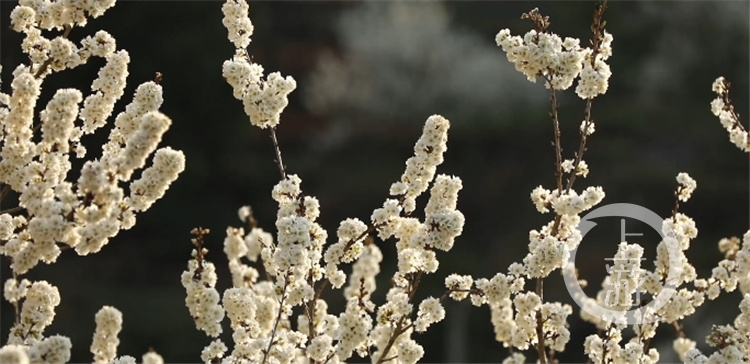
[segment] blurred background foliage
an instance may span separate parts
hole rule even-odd
[[[440,254],[441,270],[423,280],[420,294],[441,296],[443,277],[452,272],[488,278],[525,256],[529,232],[553,218],[536,212],[528,197],[534,186],[554,187],[554,159],[547,89],[516,72],[493,40],[502,27],[521,35],[533,26],[519,16],[535,6],[551,18],[553,32],[587,41],[594,1],[518,2],[372,2],[264,1],[251,3],[251,18],[256,27],[249,53],[268,70],[294,76],[300,87],[291,96],[278,133],[288,171],[302,176],[304,192],[321,199],[321,222],[332,236],[340,221],[350,216],[368,220],[373,209],[382,205],[391,182],[398,180],[427,117],[438,112],[452,121],[446,160],[438,172],[460,176],[464,182],[458,207],[466,216],[465,231],[449,254]],[[108,30],[131,55],[129,86],[116,110],[123,110],[136,86],[162,72],[165,97],[163,110],[174,122],[163,143],[186,152],[188,168],[163,199],[141,216],[135,228],[121,233],[94,257],[79,257],[69,250],[53,266],[37,266],[26,278],[49,281],[60,288],[62,299],[55,321],[46,333],[68,335],[74,343],[74,362],[88,362],[95,312],[103,305],[114,305],[125,314],[119,353],[138,357],[152,346],[169,362],[196,362],[209,339],[195,329],[184,303],[185,293],[178,280],[191,254],[189,229],[199,226],[210,228],[209,256],[220,268],[220,292],[231,283],[222,246],[226,226],[240,226],[236,211],[241,205],[251,204],[262,227],[273,232],[276,207],[269,194],[278,177],[268,134],[251,126],[221,75],[221,64],[234,53],[221,24],[221,2],[124,1],[70,36],[77,40],[100,29]],[[727,134],[710,111],[711,83],[720,74],[732,82],[735,106],[746,121],[748,113],[748,2],[671,2],[625,1],[610,3],[605,18],[614,37],[610,91],[595,100],[593,110],[596,129],[585,158],[592,172],[576,186],[604,186],[607,196],[603,203],[634,202],[667,217],[672,208],[676,173],[687,171],[698,181],[698,191],[681,209],[696,220],[700,233],[687,254],[703,277],[722,257],[715,245],[721,237],[742,235],[748,228],[748,157],[729,143]],[[475,309],[465,302],[448,306],[447,319],[416,339],[425,346],[424,362],[500,362],[508,353],[494,338],[487,308]],[[604,219],[587,235],[576,258],[582,276],[591,282],[587,292],[593,297],[620,239],[620,220]],[[704,306],[684,324],[687,334],[701,343],[712,324],[730,323],[738,312],[739,292]],[[26,61],[19,50],[22,37],[8,30],[12,2],[1,2],[0,17],[3,91],[8,92],[13,68]],[[565,157],[572,158],[585,103],[568,91],[559,97]],[[97,60],[82,68],[48,77],[40,106],[60,87],[88,89],[103,61]],[[581,343],[595,329],[579,319],[577,306],[570,320],[573,339],[559,358],[562,362],[585,361]],[[644,233],[630,241],[644,244],[649,258],[653,258],[659,235],[644,224],[628,220],[628,232]],[[385,253],[380,298],[396,265],[392,241],[378,242]],[[547,280],[545,299],[572,303],[557,273]],[[666,326],[652,343],[661,349],[663,360],[676,361],[670,345],[675,333]],[[0,344],[4,343],[13,320],[13,308],[3,300]],[[339,291],[328,293],[336,313],[343,302]],[[99,143],[107,137],[104,130],[84,142]],[[3,259],[3,278],[10,273]]]

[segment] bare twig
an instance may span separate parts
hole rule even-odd
[[[597,5],[594,12],[591,29],[593,37],[590,41],[592,48],[592,54],[590,60],[592,66],[595,66],[596,57],[600,52],[600,47],[604,37],[604,28],[607,22],[603,20],[603,14],[607,7],[607,0],[603,0],[603,2]],[[578,175],[574,172],[577,171],[584,154],[587,149],[586,146],[588,134],[588,130],[593,121],[591,118],[591,114],[593,99],[587,99],[584,114],[584,128],[580,131],[581,138],[573,167],[574,173],[570,176],[565,190],[569,192]]]
[[[193,278],[195,281],[199,281],[202,273],[204,269],[203,264],[205,252],[203,247],[204,243],[204,237],[210,233],[209,229],[199,227],[191,230],[191,235],[196,236],[190,240],[195,247],[196,254],[195,258],[198,264],[198,266],[195,271]]]
[[[536,315],[537,327],[536,325],[537,341],[536,347],[539,357],[538,361],[542,364],[547,364],[547,359],[544,339],[543,320],[542,313],[541,309],[536,311]],[[543,278],[537,278],[536,283],[536,294],[540,297],[540,301],[543,302]]]
[[[10,185],[6,184],[7,185],[4,185],[2,190],[0,192],[0,201],[1,203],[10,192],[12,190]]]
[[[563,186],[562,180],[563,176],[562,161],[561,133],[559,124],[558,109],[555,90],[551,83],[551,76],[547,75],[545,78],[550,90],[550,101],[551,109],[550,116],[553,122],[554,137],[553,146],[555,150],[555,178],[558,192],[558,196],[562,194]],[[537,326],[536,330],[538,338],[536,346],[537,353],[541,364],[547,364],[547,358],[545,344],[543,338],[544,333],[541,310],[536,313]],[[543,303],[543,278],[536,278],[536,285],[535,291]],[[555,218],[553,226],[551,230],[551,236],[557,236],[562,216],[558,214]]]
[[[284,166],[278,141],[274,127],[270,129],[270,136],[272,140],[275,151],[276,157],[276,163],[279,169],[281,180],[285,180],[287,177],[286,171]]]
[[[0,210],[0,214],[11,214],[25,210],[24,209],[24,208],[20,206],[17,206],[15,207],[3,210]]]

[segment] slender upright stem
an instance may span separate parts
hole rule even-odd
[[[547,79],[547,83],[550,89],[550,99],[551,109],[550,116],[553,122],[554,136],[553,145],[555,149],[556,165],[556,169],[555,176],[558,194],[560,196],[563,192],[563,181],[562,158],[561,135],[559,119],[557,110],[558,106],[556,100],[556,93],[551,84],[550,79]],[[557,235],[562,216],[558,214],[555,218],[553,226],[551,230],[551,235],[556,236]]]
[[[583,155],[587,149],[586,146],[588,134],[587,130],[592,123],[591,117],[592,99],[587,99],[586,104],[584,116],[584,127],[580,134],[581,137],[578,150],[575,156],[576,158],[573,167],[573,172],[568,180],[566,188],[566,192],[569,192],[573,185],[577,177],[577,173],[578,167],[583,159]]]
[[[283,309],[286,296],[286,291],[289,282],[288,277],[288,271],[285,277],[285,282],[279,304],[279,309],[274,324],[271,334],[268,346],[264,354],[263,359],[261,363],[265,364],[271,349],[274,344],[275,337],[284,309]]]
[[[553,122],[554,136],[553,146],[555,150],[555,178],[557,187],[558,195],[563,194],[563,179],[562,158],[561,135],[559,119],[557,109],[556,93],[554,88],[551,83],[551,79],[547,75],[547,84],[550,90],[550,99],[551,109],[550,116]],[[541,309],[536,312],[536,320],[537,322],[536,331],[538,339],[536,346],[540,364],[547,364],[547,358],[544,340],[543,319]],[[536,278],[536,287],[535,292],[540,297],[540,301],[543,302],[543,277]],[[553,226],[551,230],[551,235],[556,237],[561,221],[561,215],[556,215]]]
[[[542,313],[541,308],[536,311],[536,318],[537,324],[536,328],[537,338],[538,338],[536,347],[539,358],[539,362],[542,364],[546,364],[547,360],[544,340],[543,321]],[[536,294],[540,297],[540,301],[543,302],[543,278],[537,278],[536,283]]]
[[[376,364],[381,364],[396,358],[397,357],[386,358],[387,355],[395,343],[395,342],[400,335],[412,328],[411,324],[405,326],[407,316],[402,316],[397,323],[385,347],[382,352],[380,357]],[[408,294],[410,303],[412,302],[418,286],[419,286],[423,272],[419,272],[412,275],[409,280]]]
[[[387,361],[394,359],[395,358],[386,358],[387,353],[388,353],[398,337],[405,331],[403,327],[405,317],[402,317],[397,323],[395,328],[380,357],[376,364],[381,364]]]
[[[278,141],[275,131],[275,128],[270,128],[270,136],[272,140],[275,151],[276,157],[276,163],[279,169],[281,180],[285,180],[287,177],[285,167],[282,159],[281,152]]]
[[[554,143],[556,162],[556,170],[555,174],[558,192],[561,193],[563,188],[562,183],[563,170],[562,169],[562,157],[561,134],[557,110],[556,93],[552,85],[548,82],[550,89],[550,102],[552,110],[550,113],[553,123],[554,133]]]
[[[591,40],[592,48],[592,54],[590,60],[591,66],[595,68],[596,58],[600,51],[600,47],[604,37],[604,28],[607,22],[603,20],[603,14],[607,7],[607,0],[603,0],[602,3],[598,4],[595,9],[591,28],[593,36]],[[586,100],[586,105],[584,115],[584,127],[581,133],[581,138],[574,165],[574,171],[569,179],[566,187],[566,191],[570,191],[577,176],[576,172],[585,152],[589,126],[593,123],[591,116],[591,112],[593,100],[590,98]]]
[[[16,326],[20,323],[20,318],[21,314],[20,313],[19,301],[14,301],[13,304],[15,316],[15,317],[14,321]],[[13,272],[13,278],[15,281],[16,286],[17,285],[21,283],[18,280],[18,276],[15,270]],[[10,260],[12,264],[12,257]]]

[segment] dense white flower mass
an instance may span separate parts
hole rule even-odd
[[[164,196],[165,192],[169,187],[185,169],[185,157],[183,152],[166,147],[157,150],[154,156],[152,165],[144,170],[139,178],[131,183],[130,188],[131,195],[129,200],[127,200],[134,211],[144,211],[150,207],[154,202]]]
[[[729,98],[729,83],[722,77],[718,77],[712,85],[712,90],[718,95],[711,103],[711,110],[714,115],[718,117],[721,124],[729,134],[730,141],[740,149],[745,152],[750,152],[750,136],[740,121],[733,107]]]
[[[142,356],[142,363],[145,364],[164,364],[164,360],[162,356],[157,353],[153,351],[149,351],[151,352],[148,352]]]
[[[391,188],[391,193],[396,192],[403,192],[394,196],[403,196],[404,202],[402,204],[405,212],[409,213],[415,210],[416,198],[428,189],[429,183],[433,180],[437,166],[443,162],[443,155],[447,149],[447,134],[450,124],[448,120],[438,115],[434,115],[429,117],[423,129],[423,134],[417,142],[414,148],[414,156],[410,158],[406,161],[406,169],[404,173],[401,177],[401,181],[394,184]]]
[[[582,135],[588,135],[586,136],[592,135],[595,131],[595,124],[594,122],[589,120],[589,121],[583,120],[580,127],[580,133],[581,131]]]
[[[750,349],[750,295],[746,294],[743,298],[739,305],[741,313],[735,319],[733,325],[713,325],[711,333],[707,338],[708,344],[719,349],[709,356],[702,354],[699,350],[695,348],[695,343],[686,342],[680,345],[688,351],[684,354],[686,363],[694,364],[701,363],[722,363],[747,362]]]
[[[225,310],[220,304],[220,297],[218,292],[215,288],[217,278],[214,264],[201,259],[200,257],[208,251],[199,252],[194,249],[193,253],[194,259],[190,260],[188,264],[188,270],[183,272],[181,278],[181,282],[187,293],[186,304],[196,324],[197,329],[204,331],[211,337],[216,337],[222,333],[221,322],[224,318]]]
[[[228,39],[234,44],[236,48],[245,48],[249,45],[254,28],[248,16],[249,7],[246,1],[226,1],[221,8],[224,15],[223,24],[228,29]]]
[[[4,363],[13,364],[28,364],[30,363],[26,348],[21,345],[17,345],[9,344],[0,348],[0,362]]]
[[[263,76],[263,67],[258,64],[248,62],[246,54],[241,53],[234,56],[231,60],[225,61],[222,75],[233,88],[236,99],[243,101],[244,109],[252,124],[261,128],[275,127],[280,122],[280,114],[288,104],[287,96],[296,88],[296,81],[290,76],[283,78],[279,72],[270,73],[264,81]]]
[[[284,77],[278,72],[271,73],[264,79],[264,70],[261,65],[250,61],[246,48],[249,44],[253,30],[253,26],[248,16],[249,6],[245,0],[230,0],[223,5],[222,10],[224,14],[223,23],[228,30],[229,38],[237,50],[235,55],[223,64],[222,75],[234,90],[234,97],[243,102],[244,110],[252,124],[261,128],[276,127],[280,120],[280,115],[288,104],[287,96],[296,89],[296,81],[290,76]]]
[[[677,181],[680,185],[677,192],[679,200],[685,202],[689,199],[697,187],[697,182],[686,173],[682,172],[677,175]]]
[[[417,318],[415,322],[415,330],[418,332],[424,332],[432,324],[441,321],[445,316],[445,311],[439,299],[431,297],[422,301],[419,306],[419,310],[417,314]]]
[[[67,38],[70,27],[85,26],[88,17],[96,18],[115,4],[113,0],[87,2],[22,0],[11,14],[11,28],[25,35],[21,48],[32,60],[29,66],[19,66],[14,70],[10,94],[0,94],[0,123],[3,129],[0,153],[0,183],[8,186],[18,194],[19,216],[3,216],[0,231],[8,243],[0,245],[0,254],[10,257],[14,274],[24,274],[41,262],[54,263],[65,248],[74,248],[78,254],[85,255],[97,252],[122,229],[130,229],[135,223],[135,214],[146,209],[160,197],[184,169],[184,154],[166,147],[157,152],[152,166],[143,171],[138,181],[130,181],[133,171],[144,168],[172,121],[157,110],[161,104],[161,87],[150,81],[138,87],[132,103],[118,115],[99,159],[84,161],[78,181],[67,180],[69,175],[74,175],[72,158],[85,158],[88,148],[82,144],[81,137],[103,127],[112,114],[115,104],[124,94],[130,58],[126,50],[117,50],[115,39],[104,30],[85,37],[78,44]],[[79,89],[58,89],[41,111],[36,123],[34,113],[43,83],[48,75],[85,64],[93,57],[104,58],[106,62],[91,85],[91,94],[85,96]],[[45,31],[65,29],[64,34],[48,39]],[[125,197],[123,185],[129,183],[132,196]]]
[[[58,289],[45,281],[33,282],[26,291],[18,322],[10,329],[10,335],[8,339],[8,344],[26,344],[27,339],[36,340],[42,340],[45,328],[51,324],[55,316],[55,307],[60,304],[60,295]],[[21,284],[25,286],[28,284]]]
[[[105,306],[97,312],[95,317],[96,323],[96,328],[91,346],[91,352],[93,353],[95,363],[107,363],[115,359],[117,355],[117,347],[119,343],[117,336],[121,330],[123,321],[121,312],[113,307],[109,306]]]
[[[565,90],[572,86],[575,79],[579,76],[579,81],[576,92],[581,99],[591,99],[601,94],[606,93],[611,73],[609,66],[605,62],[612,54],[611,44],[613,39],[612,34],[605,32],[597,53],[592,48],[580,48],[580,39],[568,38],[563,39],[556,34],[544,31],[531,30],[523,36],[512,36],[509,29],[503,29],[496,36],[495,41],[507,55],[508,60],[515,65],[516,69],[525,75],[529,81],[535,82],[537,77],[543,77],[546,81],[546,87],[558,90]]]

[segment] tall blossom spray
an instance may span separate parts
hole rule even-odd
[[[46,336],[44,331],[52,322],[61,299],[58,289],[46,281],[31,282],[21,276],[41,262],[53,264],[64,250],[73,250],[81,256],[99,252],[120,230],[133,228],[138,213],[146,210],[161,197],[186,166],[183,152],[166,147],[158,148],[161,138],[171,125],[171,120],[159,111],[163,100],[162,89],[158,82],[146,82],[138,86],[131,102],[118,114],[99,158],[86,159],[88,149],[81,142],[82,136],[94,133],[105,125],[112,116],[115,104],[124,94],[130,59],[128,52],[117,48],[115,39],[103,29],[85,37],[77,44],[67,38],[71,32],[86,25],[89,18],[97,18],[114,5],[114,0],[90,1],[41,1],[21,0],[11,13],[11,29],[24,35],[22,50],[28,57],[28,62],[13,69],[10,94],[0,93],[0,187],[0,200],[15,194],[19,205],[0,211],[0,253],[8,259],[13,277],[4,281],[4,298],[14,305],[16,317],[6,345],[0,348],[0,363],[64,363],[70,359],[71,341],[63,335]],[[34,113],[45,80],[50,75],[83,66],[91,59],[97,57],[106,60],[87,94],[77,89],[67,88],[57,90],[38,115]],[[96,316],[97,329],[90,349],[96,363],[135,361],[132,357],[115,360],[122,315],[114,307],[106,306]],[[85,160],[81,169],[73,174],[73,158]],[[162,362],[158,354],[152,353],[143,358],[150,363]],[[42,31],[58,35],[48,39]]]
[[[286,172],[275,131],[289,94],[297,87],[293,77],[282,77],[277,71],[264,77],[263,67],[251,61],[247,50],[253,30],[248,14],[248,4],[243,0],[229,0],[223,6],[224,24],[236,49],[235,55],[223,64],[223,75],[234,90],[234,97],[242,101],[251,123],[262,129],[270,129],[281,179],[270,194],[279,206],[276,221],[276,238],[258,227],[249,207],[240,208],[239,217],[248,224],[249,232],[242,228],[228,228],[224,245],[233,279],[233,287],[225,291],[220,301],[215,286],[215,267],[205,259],[207,251],[202,245],[206,230],[196,229],[194,257],[181,278],[189,296],[185,299],[198,328],[215,338],[222,332],[220,322],[225,314],[230,320],[234,345],[231,352],[221,340],[215,340],[203,350],[202,359],[206,362],[289,363],[304,359],[314,363],[337,363],[355,356],[368,356],[376,363],[392,362],[415,363],[423,356],[423,348],[411,337],[414,332],[422,332],[446,315],[439,298],[431,297],[416,303],[414,296],[421,278],[438,270],[437,251],[449,251],[463,228],[464,216],[457,208],[457,195],[463,184],[458,177],[435,174],[447,148],[448,120],[438,115],[429,118],[399,181],[393,183],[382,207],[375,209],[367,222],[352,217],[341,222],[333,243],[326,246],[328,234],[316,221],[320,213],[319,200],[302,194],[300,177]],[[375,236],[384,241],[393,238],[398,258],[398,270],[393,274],[385,302],[378,305],[371,300],[383,255],[375,240]],[[327,288],[342,289],[347,302],[345,310],[337,315],[328,312],[328,305],[320,296]],[[416,209],[416,198],[429,190],[430,194],[423,221],[410,216]],[[243,262],[260,260],[267,279],[259,279],[261,272]],[[351,273],[345,273],[344,265],[351,265]]]

